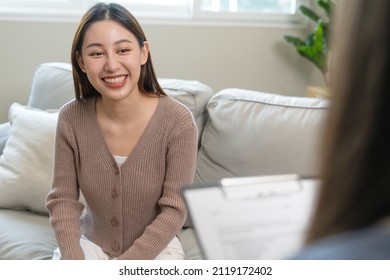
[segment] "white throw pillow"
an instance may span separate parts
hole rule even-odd
[[[10,106],[9,116],[11,124],[9,137],[6,143],[2,154],[0,158],[0,208],[15,209],[27,209],[38,212],[47,213],[45,205],[46,197],[51,188],[53,173],[54,139],[58,116],[58,111],[53,112],[43,111],[15,103]]]

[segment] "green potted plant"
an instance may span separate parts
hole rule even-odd
[[[310,8],[304,5],[300,5],[299,9],[302,13],[316,24],[313,32],[308,35],[305,40],[293,36],[285,35],[284,38],[287,42],[293,45],[299,54],[313,63],[322,73],[326,84],[328,83],[327,79],[328,67],[329,45],[329,37],[330,33],[332,12],[334,5],[333,0],[317,0],[316,2],[319,8],[323,9],[327,18],[324,18],[320,16]]]

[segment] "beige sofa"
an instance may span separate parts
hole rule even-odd
[[[227,89],[214,93],[211,88],[199,82],[171,79],[160,79],[160,83],[169,95],[186,105],[193,112],[199,131],[199,148],[195,184],[205,184],[215,182],[225,177],[295,173],[306,175],[316,175],[318,171],[318,149],[321,139],[322,124],[328,107],[328,102],[320,99],[297,97],[290,97],[241,89]],[[24,104],[13,104],[10,108],[10,121],[0,125],[0,259],[50,259],[56,246],[55,238],[49,222],[44,203],[51,184],[53,155],[53,142],[58,109],[65,103],[74,97],[70,64],[64,63],[46,63],[38,66],[34,75],[29,100]],[[191,224],[189,219],[179,236],[188,259],[203,259]]]

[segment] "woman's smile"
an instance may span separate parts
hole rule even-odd
[[[118,75],[120,76],[108,77],[102,78],[102,80],[108,87],[113,88],[119,88],[123,87],[126,83],[128,75]]]

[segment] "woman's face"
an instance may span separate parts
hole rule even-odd
[[[78,62],[80,67],[87,75],[90,82],[103,98],[108,98],[114,100],[120,100],[128,96],[134,92],[139,94],[138,81],[140,76],[141,66],[147,62],[149,47],[147,41],[141,49],[135,36],[130,32],[117,23],[111,20],[104,20],[93,23],[86,31],[82,45],[81,54],[78,54]]]

